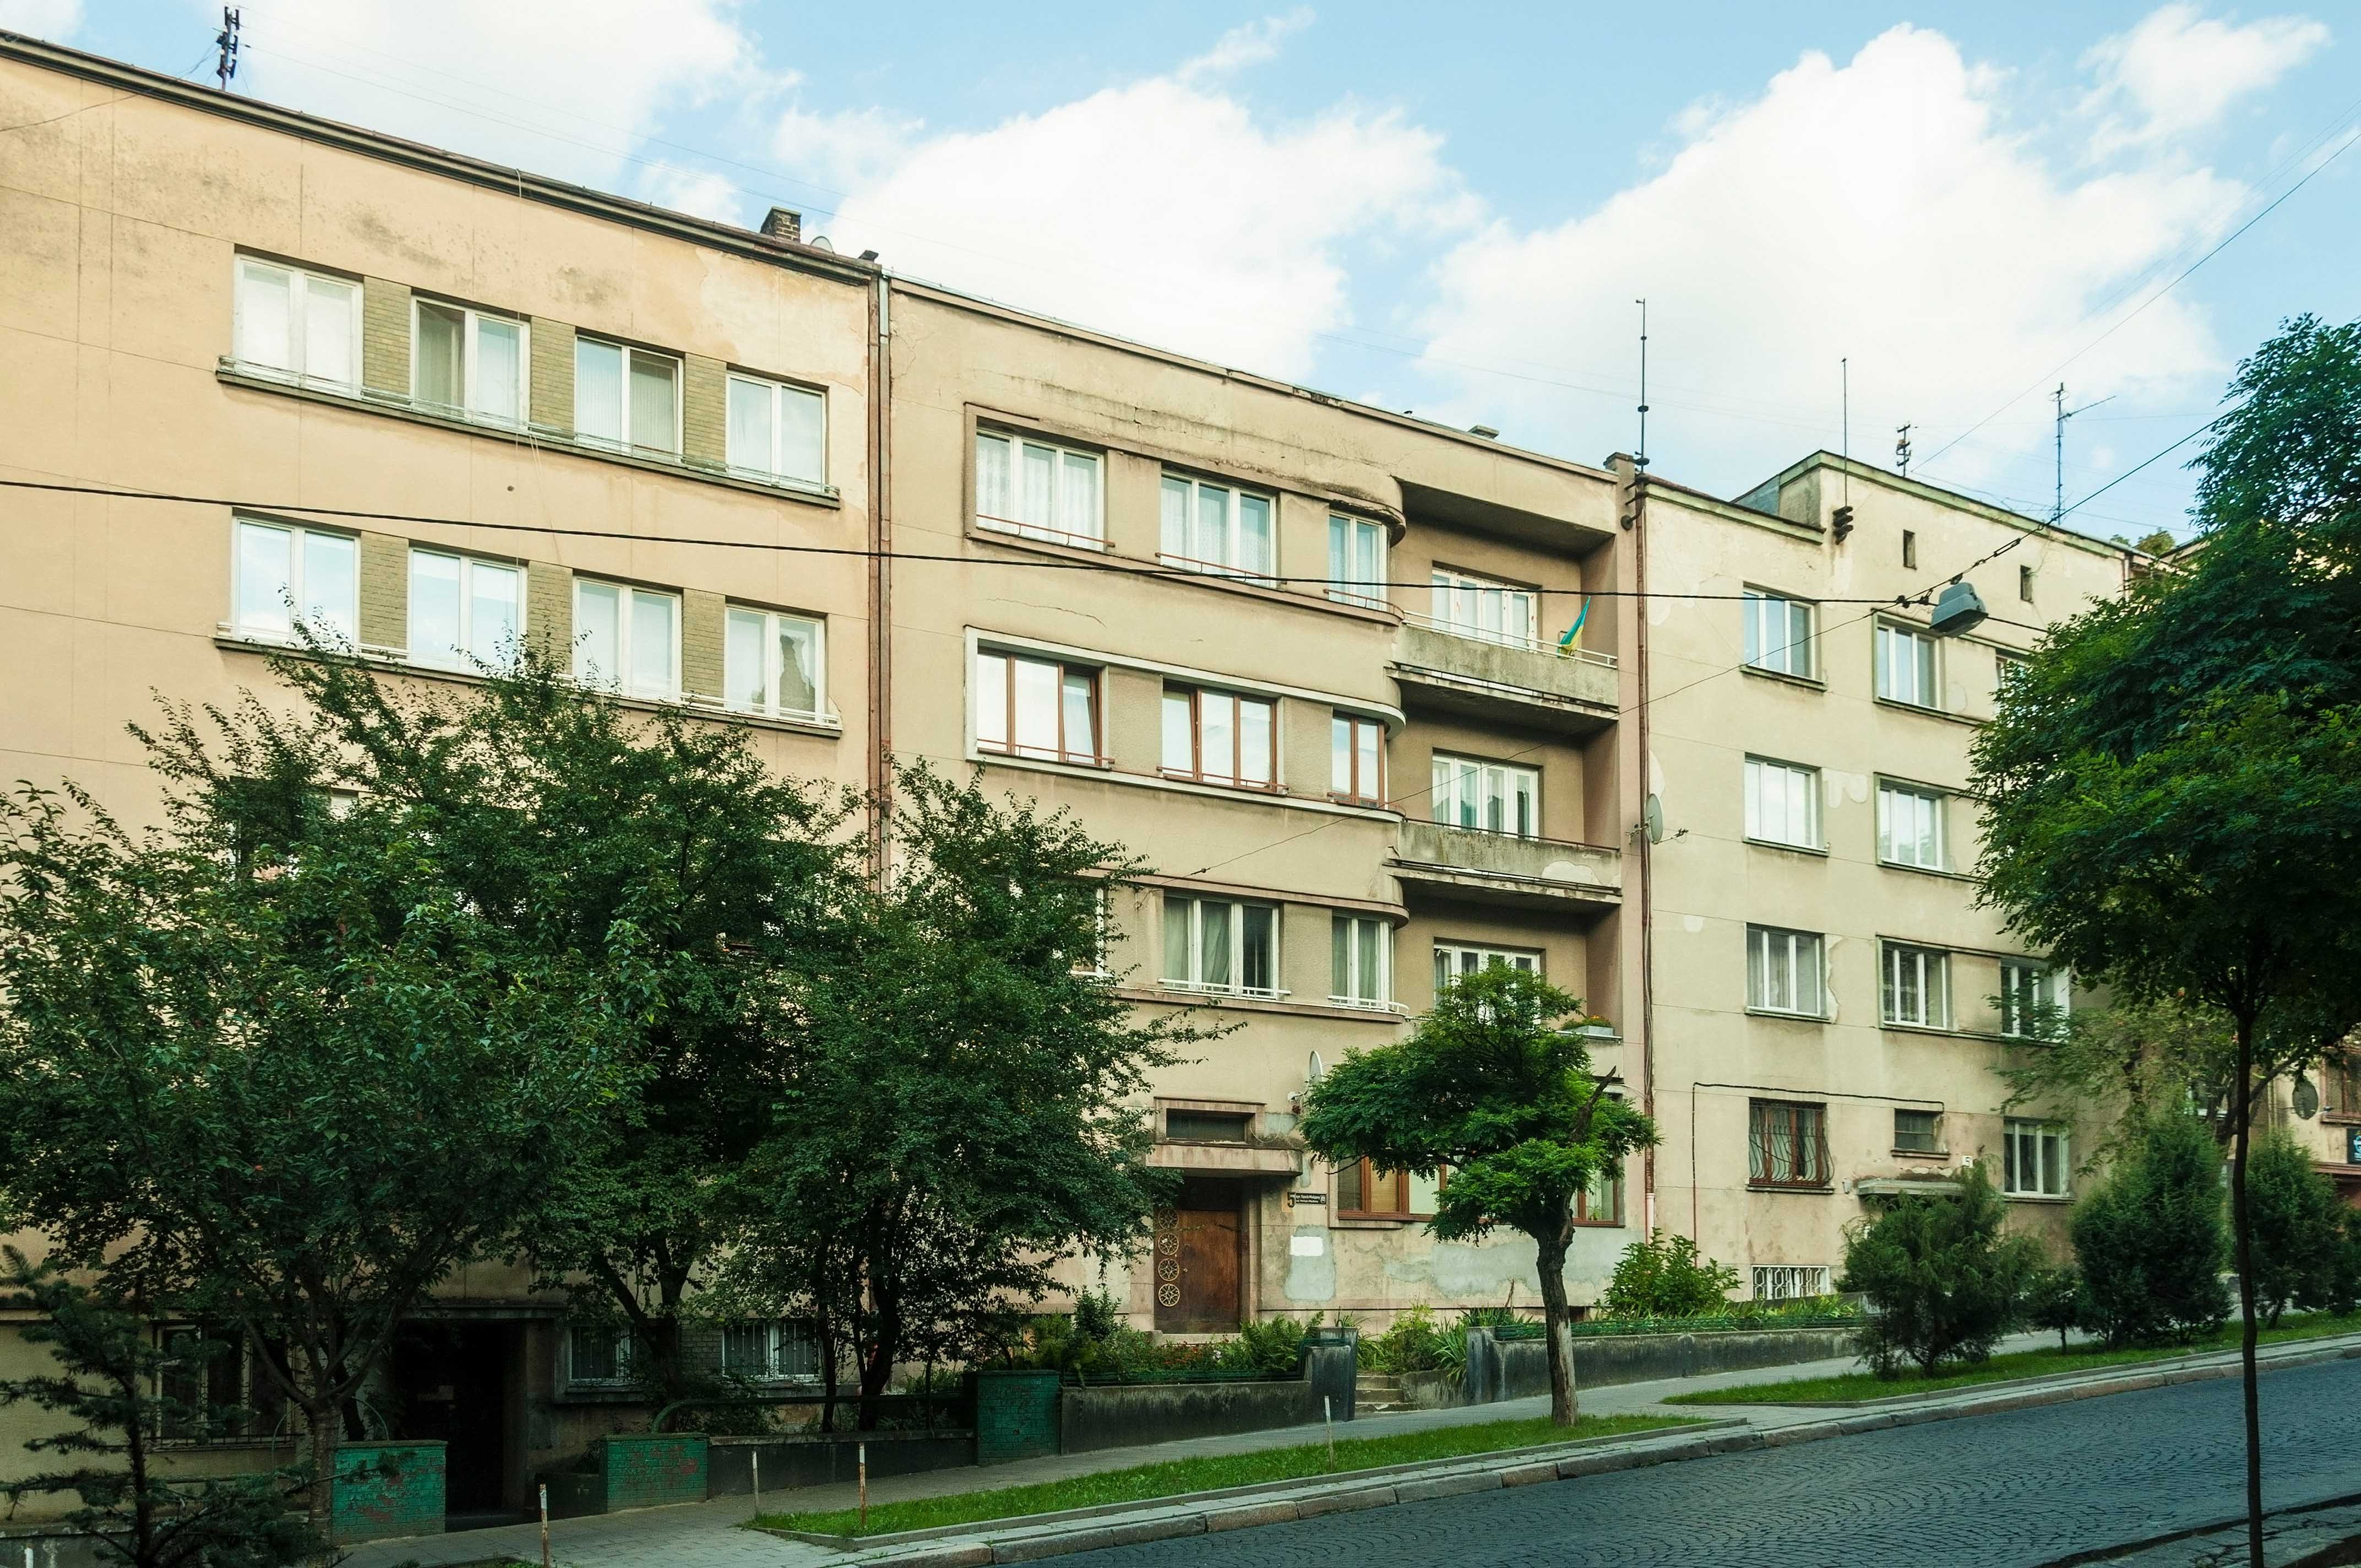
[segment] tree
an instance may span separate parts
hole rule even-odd
[[[326,1523],[337,1442],[360,1430],[353,1398],[383,1362],[395,1331],[428,1288],[457,1265],[510,1249],[584,1136],[586,1113],[616,1091],[621,1021],[643,1004],[633,965],[520,945],[458,892],[446,840],[405,801],[368,796],[340,809],[331,749],[282,731],[278,747],[230,731],[209,751],[186,714],[154,746],[153,762],[173,784],[162,827],[133,834],[77,789],[61,797],[27,787],[0,802],[0,1174],[11,1208],[48,1234],[61,1264],[106,1269],[122,1292],[236,1331],[259,1371],[302,1412],[313,1523]],[[624,959],[635,951],[626,933],[609,945]]]
[[[1729,1294],[1740,1286],[1737,1271],[1700,1254],[1693,1238],[1655,1231],[1646,1239],[1631,1242],[1619,1260],[1599,1304],[1608,1315],[1619,1317],[1682,1317],[1720,1312],[1729,1307]]]
[[[2217,1328],[2228,1311],[2218,1275],[2227,1250],[2222,1226],[2221,1157],[2213,1135],[2196,1117],[2178,1110],[2155,1112],[2139,1124],[2136,1136],[2097,1188],[2086,1195],[2071,1215],[2071,1233],[2089,1305],[2088,1324],[2113,1346],[2194,1339]]]
[[[1840,1289],[1863,1293],[1871,1311],[1858,1337],[1863,1356],[1881,1376],[1894,1377],[1905,1361],[1929,1378],[1949,1359],[1981,1362],[2020,1318],[2023,1296],[2040,1262],[2038,1245],[2031,1237],[2004,1235],[2004,1206],[1981,1163],[1955,1173],[1950,1194],[1905,1196],[1885,1201],[1880,1214],[1848,1235]]]
[[[1590,1022],[1580,1001],[1526,971],[1494,965],[1444,987],[1413,1035],[1393,1045],[1348,1055],[1309,1091],[1301,1132],[1307,1145],[1332,1164],[1367,1158],[1381,1168],[1440,1179],[1447,1169],[1428,1229],[1445,1240],[1478,1240],[1502,1225],[1532,1238],[1544,1310],[1554,1421],[1570,1425],[1577,1413],[1565,1272],[1576,1195],[1602,1171],[1619,1171],[1627,1154],[1655,1142],[1654,1126],[1589,1072],[1589,1054],[1576,1025]]]
[[[23,1402],[70,1417],[78,1427],[26,1443],[35,1453],[73,1456],[72,1467],[21,1476],[5,1486],[13,1504],[30,1494],[74,1493],[81,1501],[61,1521],[109,1561],[141,1568],[277,1568],[309,1561],[324,1545],[305,1522],[289,1515],[289,1503],[305,1490],[301,1471],[172,1482],[159,1465],[155,1446],[160,1434],[218,1438],[236,1433],[246,1411],[208,1402],[203,1367],[175,1367],[175,1354],[152,1343],[153,1311],[110,1291],[103,1276],[96,1287],[75,1283],[51,1264],[32,1265],[17,1248],[2,1249],[0,1310],[37,1314],[17,1332],[27,1343],[49,1346],[56,1371],[0,1381],[0,1408]],[[236,1348],[214,1340],[176,1354],[217,1356]]]
[[[2349,1213],[2330,1179],[2315,1168],[2309,1154],[2285,1131],[2274,1131],[2256,1143],[2247,1171],[2256,1300],[2272,1327],[2290,1305],[2313,1310],[2338,1304]]]
[[[2177,996],[2227,1018],[2233,1045],[2226,1109],[2242,1324],[2250,1559],[2261,1564],[2261,1467],[2247,1167],[2254,1109],[2276,1080],[2334,1053],[2361,1018],[2361,878],[2353,874],[2361,809],[2361,323],[2333,328],[2303,316],[2246,359],[2229,389],[2237,403],[2213,425],[2195,500],[2202,538],[2184,561],[2135,581],[2124,595],[2054,629],[1975,742],[1973,790],[1985,799],[1984,894],[2022,938],[2136,1002]]]
[[[2091,1316],[2091,1307],[2081,1274],[2071,1264],[2038,1268],[2026,1282],[2024,1299],[2025,1318],[2031,1327],[2059,1332],[2060,1353],[2069,1349],[2068,1333],[2085,1325]]]
[[[1068,815],[993,801],[975,782],[959,785],[920,766],[899,773],[891,868],[844,893],[831,949],[849,956],[797,979],[783,1003],[790,1033],[768,1137],[730,1186],[743,1223],[732,1271],[744,1288],[819,1310],[840,1327],[858,1360],[861,1430],[872,1430],[896,1365],[966,1355],[1007,1312],[1039,1301],[1065,1258],[1119,1253],[1143,1240],[1167,1182],[1146,1163],[1153,1139],[1139,1098],[1177,1047],[1206,1036],[1180,1014],[1140,1015],[1118,995],[1103,957],[1104,902],[1139,870],[1119,847],[1091,839]]]
[[[2005,1109],[2037,1108],[2046,1119],[2072,1126],[2082,1168],[2098,1170],[2137,1144],[2149,1114],[2158,1109],[2193,1108],[2205,1113],[2212,1124],[2226,1132],[2235,1048],[2228,1018],[2175,994],[2145,1000],[2128,998],[2071,1014],[2043,1008],[2029,1040],[1999,1070],[2012,1089]]]

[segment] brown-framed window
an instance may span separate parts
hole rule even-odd
[[[1447,1172],[1431,1179],[1403,1172],[1380,1170],[1366,1159],[1338,1166],[1335,1169],[1334,1212],[1339,1217],[1386,1219],[1405,1221],[1433,1218],[1435,1196],[1447,1178]]]
[[[1751,1184],[1757,1186],[1810,1188],[1826,1187],[1830,1181],[1825,1104],[1755,1099],[1750,1102],[1749,1151]]]
[[[2323,1115],[2334,1120],[2361,1122],[2361,1054],[2345,1062],[2332,1061],[2323,1062],[2322,1071],[2322,1103]]]
[[[979,750],[1030,758],[1086,763],[1101,762],[1097,669],[1042,658],[980,649],[975,657],[974,676],[976,740]]]
[[[1272,700],[1211,689],[1168,685],[1162,696],[1162,772],[1167,775],[1234,787],[1269,789],[1275,784],[1276,705]]]
[[[1618,1164],[1600,1169],[1576,1198],[1574,1223],[1582,1225],[1614,1227],[1624,1224],[1623,1197],[1624,1180],[1621,1167]]]
[[[1385,803],[1383,724],[1378,720],[1338,711],[1332,716],[1332,798],[1358,804],[1381,806]]]

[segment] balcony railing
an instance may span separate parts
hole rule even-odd
[[[1554,640],[1503,630],[1488,630],[1441,618],[1404,611],[1401,618],[1406,625],[1473,642],[1542,653],[1614,669],[1618,660],[1612,655],[1587,649],[1561,647]]]
[[[1484,718],[1524,725],[1540,724],[1577,732],[1596,729],[1614,720],[1620,703],[1619,675],[1614,656],[1587,650],[1565,650],[1527,639],[1473,634],[1419,617],[1407,617],[1398,636],[1392,669],[1408,702]]]
[[[1411,819],[1400,823],[1392,870],[1405,883],[1477,901],[1563,907],[1567,905],[1611,905],[1621,901],[1620,858],[1618,850],[1599,846]]]

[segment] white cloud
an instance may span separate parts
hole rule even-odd
[[[724,223],[744,225],[750,200],[734,183],[716,171],[668,167],[653,170],[642,183],[642,199],[657,206]]]
[[[1284,16],[1267,17],[1231,28],[1221,37],[1210,51],[1183,63],[1175,73],[1177,80],[1191,83],[1268,61],[1277,56],[1284,38],[1311,26],[1315,16],[1309,7],[1301,7]]]
[[[0,0],[0,28],[57,42],[67,41],[80,26],[82,6],[80,0]]]
[[[2083,107],[2102,120],[2093,150],[2103,152],[2158,142],[2210,126],[2238,99],[2267,87],[2329,43],[2329,29],[2320,22],[2295,16],[2272,17],[2243,25],[2204,17],[2194,5],[2175,3],[2154,11],[2126,32],[2110,37],[2087,52],[2083,64],[2100,78]]]
[[[1839,356],[1850,356],[1854,452],[1881,455],[1895,424],[1916,421],[1921,460],[2096,334],[2084,318],[2191,237],[2212,232],[2243,189],[2173,157],[2076,181],[2062,179],[2004,124],[2005,77],[1970,65],[1943,36],[1905,26],[1874,38],[1843,67],[1815,52],[1773,80],[1760,97],[1691,126],[1686,142],[1660,171],[1583,216],[1532,233],[1498,226],[1460,245],[1437,266],[1427,367],[1459,396],[1455,416],[1500,425],[1526,442],[1589,457],[1631,440],[1637,295],[1651,299],[1651,451],[1667,473],[1728,488],[1773,473],[1808,444],[1837,445]],[[2214,378],[2222,360],[2202,313],[2182,296],[2167,295],[2073,365],[2076,394],[2132,393]],[[2047,426],[2029,399],[2019,422],[1999,421],[1945,459],[1939,477],[1970,484]],[[1605,392],[1589,398],[1546,381],[1579,382]],[[1508,368],[1532,379],[1476,373],[1468,365]]]
[[[780,114],[773,136],[773,154],[779,162],[841,192],[882,179],[906,157],[923,131],[922,120],[898,118],[876,107],[822,115],[790,107]]]

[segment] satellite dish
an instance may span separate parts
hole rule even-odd
[[[1645,798],[1642,814],[1642,825],[1650,844],[1661,843],[1664,836],[1664,820],[1660,798],[1655,793],[1650,793]]]
[[[1307,1085],[1317,1085],[1324,1075],[1324,1064],[1319,1052],[1315,1049],[1310,1052],[1307,1072]]]
[[[2320,1110],[2320,1096],[2317,1089],[2307,1077],[2300,1073],[2294,1079],[2292,1092],[2292,1107],[2301,1119],[2311,1120]]]

